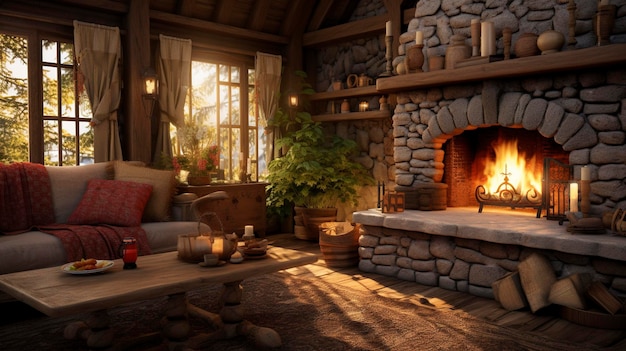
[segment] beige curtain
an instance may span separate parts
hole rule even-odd
[[[258,52],[257,51],[255,63],[255,82],[257,99],[260,113],[259,124],[265,128],[266,145],[265,152],[266,165],[273,159],[273,148],[275,132],[272,128],[267,128],[267,121],[271,119],[277,109],[280,90],[282,65],[282,57],[279,55],[274,55]]]
[[[160,56],[158,62],[158,71],[160,83],[159,103],[160,107],[160,115],[158,135],[154,157],[155,161],[160,159],[161,155],[172,155],[172,151],[170,133],[170,123],[175,125],[177,128],[184,127],[184,107],[187,91],[190,85],[191,71],[191,59],[192,41],[187,39],[182,39],[160,35]]]
[[[101,162],[123,159],[117,119],[121,94],[119,64],[121,59],[121,49],[119,28],[74,21],[74,45],[79,69],[84,78],[84,85],[90,101],[92,110],[92,119],[90,123],[94,131],[94,152],[95,162]]]

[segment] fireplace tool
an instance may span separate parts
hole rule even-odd
[[[516,190],[514,186],[510,183],[508,177],[510,174],[505,165],[504,177],[504,181],[498,187],[495,193],[488,193],[483,185],[479,185],[475,191],[475,197],[479,204],[479,208],[478,212],[481,213],[484,205],[488,205],[514,208],[533,208],[537,210],[536,218],[540,218],[542,209],[542,195],[534,188],[530,189],[523,195]]]

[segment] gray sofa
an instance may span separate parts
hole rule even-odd
[[[193,194],[183,194],[172,196],[175,191],[172,174],[164,171],[155,170],[124,162],[115,163],[100,163],[75,167],[60,167],[46,166],[51,183],[54,214],[56,223],[66,223],[68,219],[83,197],[90,179],[113,179],[151,183],[153,191],[145,210],[141,226],[146,232],[148,244],[153,254],[176,250],[178,234],[198,234],[198,222],[194,220],[190,210],[191,203],[197,197]],[[36,231],[31,231],[14,235],[0,235],[0,274],[54,266],[60,266],[66,263],[66,254],[63,244],[56,236]]]

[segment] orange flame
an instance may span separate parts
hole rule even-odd
[[[494,146],[495,156],[495,161],[491,160],[486,160],[484,171],[484,175],[487,180],[483,185],[488,193],[493,194],[497,193],[499,187],[505,180],[505,176],[508,177],[508,181],[516,190],[518,194],[525,195],[529,190],[534,188],[540,194],[542,188],[541,175],[541,170],[536,170],[536,163],[535,156],[532,156],[527,162],[525,153],[518,153],[518,143],[517,139],[509,140],[499,140]]]

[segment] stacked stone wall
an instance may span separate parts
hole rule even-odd
[[[601,282],[620,294],[626,294],[626,262],[607,259],[566,253],[550,250],[533,249],[515,245],[502,245],[479,240],[458,238],[363,225],[359,242],[359,270],[392,277],[429,286],[436,286],[449,290],[465,292],[474,295],[494,299],[492,284],[508,273],[517,271],[518,264],[533,252],[539,253],[548,257],[559,279],[575,273],[589,273],[593,280]]]

